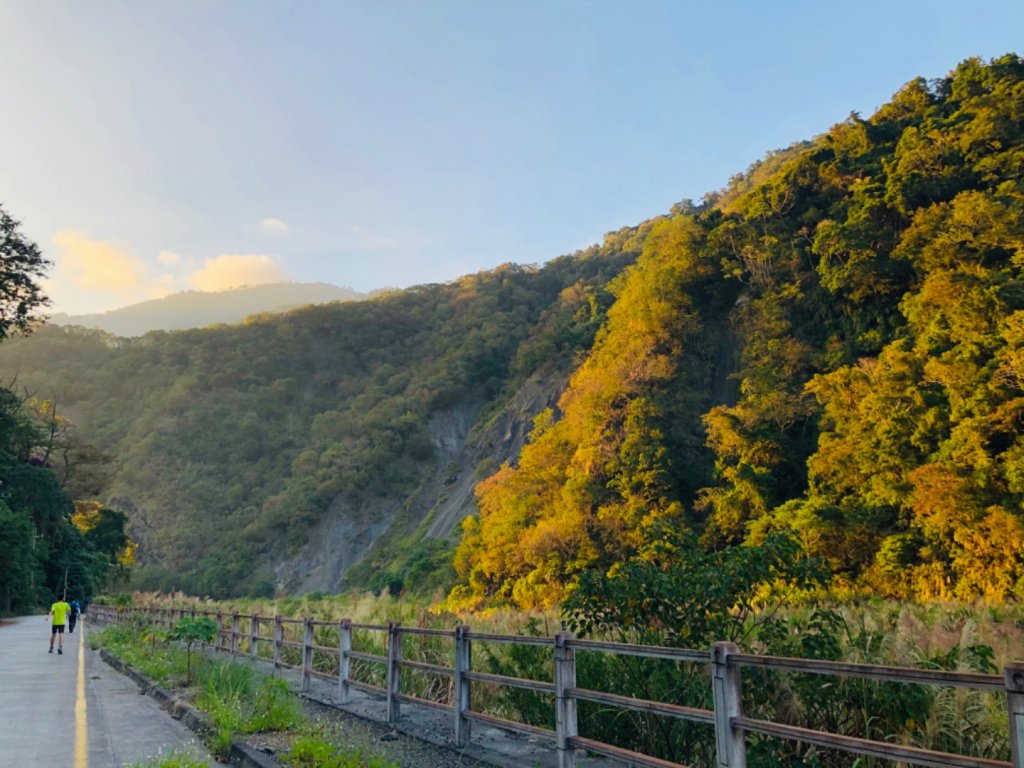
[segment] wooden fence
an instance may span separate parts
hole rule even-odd
[[[468,744],[472,722],[551,740],[556,745],[559,768],[575,768],[577,750],[614,758],[628,764],[656,768],[681,768],[678,764],[579,735],[577,724],[577,701],[592,702],[609,707],[688,720],[714,728],[718,768],[746,768],[746,734],[760,734],[869,757],[938,768],[1024,768],[1024,661],[1007,664],[1004,676],[745,654],[734,643],[717,642],[707,651],[584,640],[564,631],[552,637],[516,636],[478,633],[463,625],[450,630],[405,627],[393,622],[384,625],[358,624],[345,619],[335,622],[157,607],[134,607],[119,611],[109,606],[90,605],[89,620],[101,624],[143,621],[171,629],[183,617],[208,616],[219,625],[215,648],[233,655],[244,653],[258,658],[262,644],[270,645],[265,656],[276,668],[301,670],[301,690],[308,691],[314,677],[336,682],[339,702],[350,703],[352,689],[386,697],[388,723],[399,720],[402,702],[422,705],[450,713],[455,743],[460,746]],[[872,680],[879,682],[961,687],[1006,694],[1012,756],[1009,762],[953,754],[798,727],[744,716],[741,705],[742,668],[747,667]],[[592,652],[709,664],[714,709],[708,710],[640,699],[576,687],[576,652]],[[555,731],[471,710],[470,694],[474,681],[554,695]],[[530,680],[472,670],[472,650],[474,643],[498,643],[550,647],[554,672],[552,681]],[[402,659],[402,638],[437,637],[453,642],[453,667]],[[401,689],[402,669],[452,679],[451,704],[416,696]],[[354,632],[385,634],[386,655],[358,651],[353,645]],[[353,678],[353,661],[383,667],[383,687]],[[337,629],[338,645],[324,646],[315,643],[317,627]],[[313,659],[319,654],[335,658],[336,674],[317,670]],[[286,660],[284,656],[299,657],[297,665]],[[300,630],[302,639],[289,639]],[[273,635],[260,634],[272,628]]]

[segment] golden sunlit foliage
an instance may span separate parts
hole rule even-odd
[[[914,80],[868,120],[854,115],[822,136],[774,154],[704,204],[651,228],[640,260],[619,279],[617,299],[590,355],[574,376],[555,413],[546,416],[516,466],[506,466],[479,485],[480,519],[468,521],[456,565],[464,581],[451,595],[455,605],[477,605],[498,599],[529,607],[561,601],[587,569],[605,569],[642,551],[652,521],[667,517],[699,533],[706,549],[763,541],[772,530],[792,530],[808,554],[826,558],[838,581],[866,590],[902,596],[1000,600],[1024,596],[1024,183],[1024,61],[1008,55],[989,63],[970,59],[939,81]]]

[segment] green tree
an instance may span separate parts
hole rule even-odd
[[[213,619],[205,616],[197,618],[182,617],[167,638],[186,643],[187,659],[187,670],[186,685],[190,685],[192,680],[191,652],[194,644],[198,642],[207,644],[212,643],[217,634],[218,626]]]
[[[46,260],[37,246],[20,232],[18,223],[0,206],[0,340],[4,339],[13,331],[28,331],[33,322],[39,319],[36,311],[48,304],[39,283],[50,263]]]
[[[38,566],[34,551],[34,528],[29,517],[11,510],[2,497],[4,487],[0,484],[0,613],[6,614],[17,613],[31,609],[36,603],[34,588],[39,577]]]

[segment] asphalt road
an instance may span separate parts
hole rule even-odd
[[[217,765],[191,732],[163,711],[152,698],[140,694],[137,685],[105,664],[86,644],[87,622],[79,622],[74,634],[65,634],[64,654],[49,654],[49,619],[41,615],[0,621],[0,768],[116,768],[144,763],[161,754],[187,749],[207,759],[209,766]]]

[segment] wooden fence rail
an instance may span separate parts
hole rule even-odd
[[[240,641],[245,641],[251,658],[269,644],[268,658],[276,669],[293,669],[301,671],[301,689],[308,692],[313,677],[337,681],[339,702],[350,703],[352,689],[385,696],[389,723],[399,720],[402,702],[424,705],[450,713],[456,745],[464,746],[469,742],[472,721],[551,740],[556,745],[559,768],[575,768],[577,749],[609,757],[631,764],[656,768],[686,768],[677,764],[579,735],[576,703],[586,701],[609,707],[703,723],[714,728],[718,768],[746,768],[747,734],[761,734],[865,756],[936,768],[1024,768],[1024,661],[1008,663],[1003,676],[745,654],[733,643],[716,642],[709,651],[582,640],[565,631],[548,638],[477,633],[462,625],[451,631],[404,627],[394,621],[386,625],[356,624],[347,619],[332,622],[277,616],[271,617],[156,607],[116,608],[94,604],[88,608],[91,622],[103,625],[140,620],[169,629],[184,617],[209,616],[218,623],[214,648],[235,655],[241,653]],[[841,677],[852,677],[892,683],[952,686],[1006,693],[1012,760],[1003,761],[971,757],[803,728],[747,717],[742,710],[742,669],[746,667]],[[640,699],[576,687],[576,652],[604,653],[709,664],[713,711]],[[554,696],[555,731],[471,710],[471,687],[474,682],[525,689]],[[472,670],[472,644],[488,642],[550,647],[552,652],[553,680],[529,680]],[[421,636],[452,639],[454,667],[402,659],[402,638]],[[402,691],[402,669],[453,680],[452,705],[423,698]],[[384,634],[386,656],[354,649],[353,632]],[[383,668],[383,687],[353,678],[353,660]],[[316,628],[337,629],[338,646],[317,645]],[[321,672],[314,667],[317,653],[337,659],[337,674]],[[284,660],[287,649],[298,650],[298,665]],[[288,638],[288,628],[302,632],[301,640]],[[262,627],[273,627],[273,635],[259,634]]]

